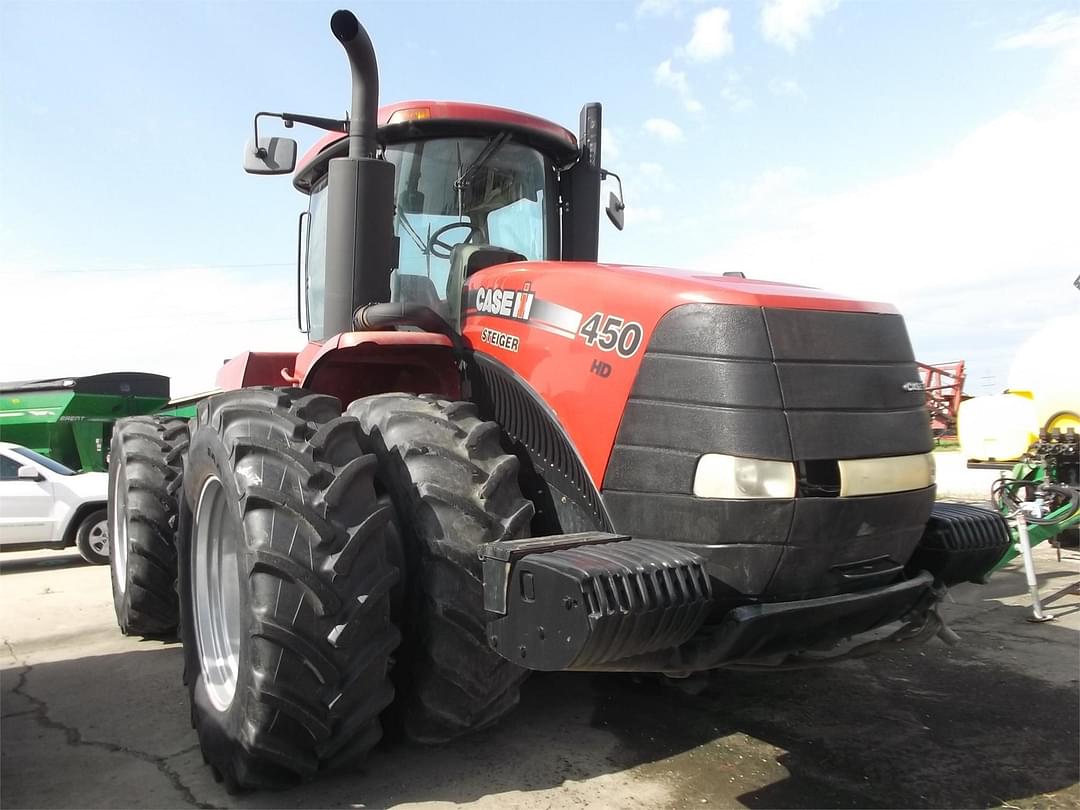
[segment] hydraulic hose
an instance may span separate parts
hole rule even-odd
[[[415,326],[423,331],[446,335],[456,346],[460,343],[458,335],[447,321],[430,307],[421,304],[398,301],[396,302],[368,304],[357,309],[353,317],[354,325],[361,330],[385,330],[401,325]]]

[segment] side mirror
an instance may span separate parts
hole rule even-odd
[[[279,175],[292,173],[296,165],[297,151],[297,144],[295,140],[277,137],[260,137],[256,140],[249,140],[244,149],[243,166],[245,172],[258,175]]]
[[[621,232],[624,227],[624,218],[625,204],[614,192],[610,192],[608,205],[605,210],[608,217],[612,224]]]
[[[40,481],[45,477],[34,467],[30,465],[25,465],[18,468],[17,475],[17,480]]]

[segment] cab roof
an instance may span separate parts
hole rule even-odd
[[[558,163],[569,163],[577,157],[579,150],[577,138],[568,129],[540,117],[501,107],[465,102],[412,100],[379,107],[378,113],[378,141],[383,144],[414,140],[427,137],[450,137],[481,133],[485,131],[513,131],[518,139],[542,151]],[[294,185],[300,191],[308,193],[317,177],[321,176],[329,159],[344,153],[346,132],[331,132],[320,139],[300,160],[294,178]]]

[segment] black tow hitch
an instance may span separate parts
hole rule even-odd
[[[501,656],[525,668],[540,670],[585,670],[643,654],[677,647],[691,638],[700,629],[712,605],[711,584],[702,557],[675,544],[631,539],[627,536],[597,532],[582,533],[485,544],[478,551],[483,564],[485,609],[489,612],[488,642]]]

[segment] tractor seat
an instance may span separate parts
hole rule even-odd
[[[447,317],[447,305],[439,296],[435,285],[429,277],[419,275],[404,273],[394,269],[391,273],[391,301],[420,304],[428,307],[443,317]]]
[[[475,272],[492,266],[526,260],[526,256],[511,250],[492,245],[460,243],[452,248],[450,259],[450,268],[447,286],[447,302],[451,323],[460,326],[463,306],[463,291],[465,281]]]

